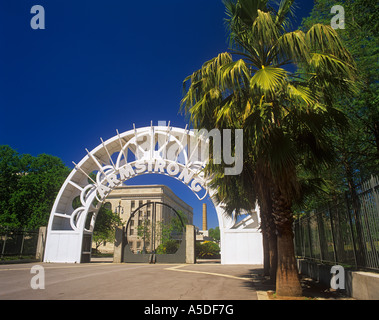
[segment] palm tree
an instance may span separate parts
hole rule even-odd
[[[263,190],[272,197],[272,217],[275,223],[277,236],[277,257],[276,290],[278,295],[301,296],[301,288],[294,253],[292,225],[293,220],[292,205],[301,195],[301,186],[297,173],[300,168],[315,172],[334,157],[326,134],[330,129],[345,126],[344,116],[342,112],[333,107],[333,103],[341,93],[347,95],[353,92],[356,73],[353,60],[342,44],[336,32],[330,26],[315,24],[306,34],[300,30],[290,31],[290,24],[293,13],[293,0],[282,0],[276,10],[268,0],[224,0],[227,16],[226,23],[228,28],[231,47],[231,52],[221,53],[216,57],[204,63],[202,67],[184,80],[185,95],[182,101],[182,107],[190,116],[190,120],[196,128],[244,128],[245,144],[250,152],[250,162],[245,164],[254,170],[254,183],[261,192],[256,192],[259,198],[263,196]],[[218,179],[219,188],[222,189],[223,182]]]
[[[214,165],[211,160],[206,168],[206,172],[214,177],[209,185],[218,192],[213,196],[216,203],[223,206],[227,215],[232,216],[233,214],[237,215],[255,210],[257,202],[260,208],[261,231],[263,240],[264,266],[264,275],[269,276],[272,281],[275,281],[276,276],[277,258],[276,232],[272,214],[271,216],[272,209],[271,188],[261,176],[261,184],[256,183],[257,176],[253,166],[255,162],[247,148],[244,148],[244,164],[242,172],[237,176],[229,175],[225,175],[223,165]]]

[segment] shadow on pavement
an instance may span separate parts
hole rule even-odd
[[[303,275],[300,275],[300,280],[303,291],[303,295],[304,299],[331,300],[355,300],[348,296],[341,291],[334,290],[327,286],[321,284],[314,280]],[[269,279],[269,276],[264,276],[263,268],[259,269],[253,269],[249,270],[250,274],[241,275],[241,277],[251,277],[251,281],[245,281],[244,286],[252,290],[261,291],[270,291],[275,292],[275,283]]]

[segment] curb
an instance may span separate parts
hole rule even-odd
[[[268,297],[268,295],[266,291],[256,291],[257,295],[259,301],[264,300],[271,300]]]

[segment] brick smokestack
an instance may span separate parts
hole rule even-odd
[[[206,203],[203,203],[203,229],[201,230],[207,230],[207,207]]]

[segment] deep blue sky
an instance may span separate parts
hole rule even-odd
[[[149,125],[152,119],[155,125],[160,120],[171,121],[172,126],[185,127],[186,119],[178,113],[182,95],[182,81],[206,61],[227,50],[227,39],[223,20],[225,16],[222,0],[199,0],[137,1],[115,0],[102,1],[92,0],[0,0],[0,144],[7,144],[21,153],[36,155],[45,153],[60,157],[68,167],[72,167],[72,161],[78,162],[86,155],[85,148],[92,149],[100,143],[100,136],[105,140],[114,136],[117,128],[120,132],[132,129],[134,122],[137,127]],[[194,208],[194,224],[201,226],[201,204],[188,188],[173,179],[147,175],[135,179],[135,183],[165,183]],[[33,5],[41,5],[45,8],[46,30],[33,30],[30,26],[31,15],[30,10]],[[313,0],[299,1],[298,22],[309,13],[313,5]],[[207,200],[209,213],[208,224],[210,228],[219,225],[212,204]]]

